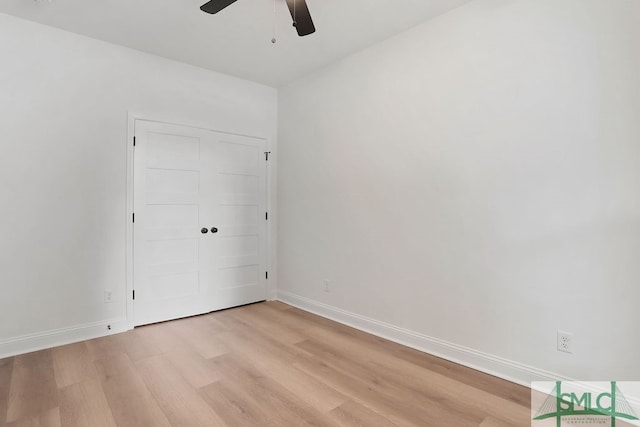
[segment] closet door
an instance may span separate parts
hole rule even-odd
[[[266,196],[264,149],[264,140],[157,122],[135,121],[136,144],[134,155],[134,324],[139,325],[194,315],[266,299],[266,222],[264,217]]]

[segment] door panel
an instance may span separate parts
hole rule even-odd
[[[265,277],[266,265],[266,222],[264,217],[266,196],[264,146],[257,144],[252,139],[226,134],[217,134],[216,138],[215,179],[219,184],[215,208],[219,238],[215,240],[217,257],[214,271],[216,300],[221,308],[243,304],[243,301],[266,299],[266,281]]]
[[[266,222],[264,218],[266,195],[264,153],[264,140],[175,125],[144,121],[135,121],[136,144],[134,158],[134,286],[135,290],[134,323],[139,325],[199,314],[266,299],[266,284],[264,273],[266,266]]]
[[[171,274],[162,273],[150,274],[149,279],[149,286],[155,301],[166,300],[170,300],[181,297],[195,296],[199,294],[199,273],[195,271],[187,272]]]
[[[164,168],[190,170],[197,167],[199,163],[200,147],[200,138],[190,138],[185,135],[181,136],[152,132],[148,140],[147,157],[146,165],[150,168]]]

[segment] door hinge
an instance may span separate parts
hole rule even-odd
[[[135,300],[135,290],[133,290],[132,294],[133,292],[133,300]]]
[[[265,279],[268,279],[268,272],[269,271],[265,272]]]
[[[265,160],[268,161],[269,159],[269,154],[271,154],[270,150],[269,152],[264,152],[265,156]]]
[[[133,145],[135,148],[136,144],[136,138],[134,135],[133,140]]]
[[[135,213],[132,213],[132,222],[135,223]]]
[[[268,220],[268,212],[265,212],[265,220]]]

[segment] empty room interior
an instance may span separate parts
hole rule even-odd
[[[2,0],[0,12],[0,427],[105,426],[560,426],[566,407],[546,405],[563,384],[606,382],[613,385],[607,408],[598,402],[599,421],[639,426],[640,384],[640,0],[628,0],[160,0],[153,2],[77,0]]]

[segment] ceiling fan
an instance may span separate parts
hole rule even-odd
[[[315,32],[315,28],[307,5],[305,0],[286,0],[287,5],[291,14],[293,21],[293,25],[296,29],[299,36],[305,36]],[[200,9],[205,12],[211,14],[215,14],[238,0],[211,0],[200,7]]]

